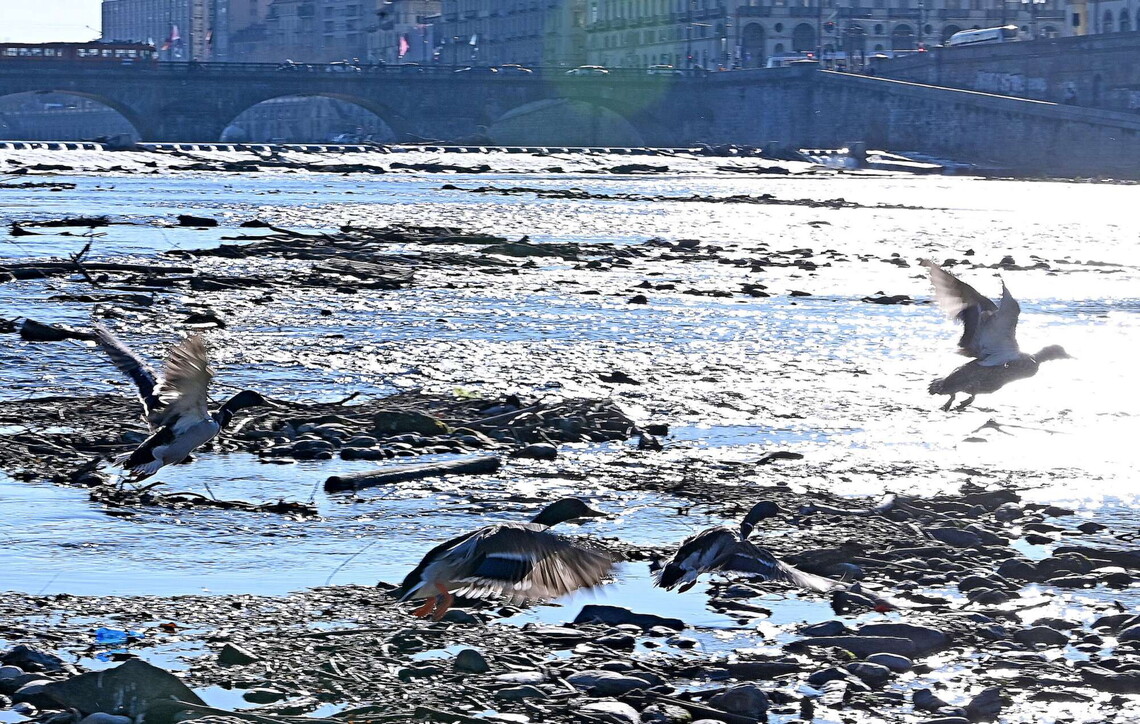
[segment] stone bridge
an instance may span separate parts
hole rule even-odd
[[[217,142],[228,124],[258,102],[288,96],[326,96],[352,102],[375,113],[388,124],[399,142],[426,140],[457,143],[479,135],[501,145],[545,145],[678,146],[702,143],[831,147],[858,140],[886,150],[924,152],[961,161],[994,165],[1013,173],[1140,178],[1140,115],[819,70],[812,66],[713,73],[706,76],[654,76],[632,71],[601,76],[568,76],[561,72],[508,75],[391,72],[347,73],[280,71],[269,68],[206,66],[197,69],[184,65],[147,68],[48,68],[36,70],[0,68],[0,95],[51,90],[94,99],[120,112],[147,141]]]

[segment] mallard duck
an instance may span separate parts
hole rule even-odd
[[[275,406],[254,390],[243,390],[229,399],[214,413],[209,413],[207,394],[214,372],[208,363],[208,354],[204,339],[199,334],[191,335],[170,348],[162,370],[161,378],[156,378],[154,371],[102,324],[95,323],[96,342],[108,355],[117,368],[135,384],[151,434],[136,450],[115,458],[116,463],[131,471],[140,480],[153,475],[163,466],[180,462],[187,458],[193,450],[212,439],[228,426],[234,414],[240,409],[257,406]]]
[[[784,510],[772,501],[760,501],[746,515],[738,529],[724,526],[707,529],[685,540],[670,560],[658,571],[655,584],[670,590],[678,586],[681,593],[693,587],[701,574],[711,572],[738,572],[766,581],[773,580],[787,582],[805,589],[824,593],[844,586],[840,582],[801,571],[779,560],[771,551],[748,541],[758,521],[776,516]]]
[[[1034,376],[1043,361],[1072,358],[1060,345],[1050,345],[1031,355],[1020,351],[1016,338],[1016,328],[1021,308],[1002,281],[1002,298],[999,306],[930,260],[922,260],[921,264],[928,268],[937,301],[947,315],[962,322],[965,329],[958,343],[958,353],[975,359],[959,367],[945,377],[933,381],[927,389],[931,395],[947,394],[950,398],[941,409],[945,411],[952,407],[957,393],[965,393],[969,396],[954,409],[958,412],[969,406],[978,394],[995,392],[1009,382]]]
[[[597,586],[610,575],[614,562],[609,555],[548,531],[549,527],[571,520],[605,515],[576,498],[564,498],[547,506],[528,523],[508,523],[486,526],[444,542],[430,550],[393,593],[401,601],[427,599],[425,603],[414,611],[414,615],[440,620],[453,603],[455,594],[473,597],[504,595],[515,601],[551,599],[579,589]]]

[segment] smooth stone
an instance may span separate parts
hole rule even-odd
[[[846,665],[845,669],[872,687],[877,687],[887,682],[891,676],[891,670],[885,666],[878,664],[867,662],[854,662]]]
[[[221,666],[231,666],[248,664],[260,661],[260,658],[243,648],[227,642],[219,652],[217,658],[217,663]]]
[[[617,650],[627,650],[635,648],[636,642],[635,637],[629,634],[620,633],[600,637],[593,642],[598,645]]]
[[[468,648],[462,650],[457,654],[453,664],[455,671],[470,673],[485,673],[489,671],[491,667],[483,654],[477,650]]]
[[[1032,581],[1038,580],[1041,576],[1036,566],[1032,563],[1026,560],[1018,558],[1009,558],[1002,562],[997,569],[997,573],[1006,578],[1011,578]]]
[[[908,657],[886,653],[879,653],[867,657],[867,662],[879,665],[895,672],[906,672],[913,668],[913,663]]]
[[[943,708],[949,706],[949,704],[933,693],[930,689],[923,688],[914,690],[912,697],[912,703],[916,709],[931,711],[935,711]]]
[[[693,638],[682,636],[673,636],[666,639],[666,643],[680,649],[691,649],[696,647],[699,642]]]
[[[842,622],[837,620],[833,620],[805,626],[800,629],[800,633],[806,636],[838,636],[850,633],[850,629]]]
[[[545,698],[549,695],[536,687],[531,685],[523,685],[496,690],[498,691],[494,692],[494,698],[504,700],[515,701],[532,698]]]
[[[641,712],[641,724],[690,724],[693,720],[693,716],[688,710],[671,704],[659,703],[648,707]]]
[[[246,690],[242,695],[243,699],[252,703],[272,703],[287,698],[287,694],[279,690],[266,687],[259,687]]]
[[[932,719],[925,720],[920,724],[970,724],[970,720],[964,717],[954,716],[948,716],[946,717],[939,717]]]
[[[547,679],[546,675],[538,671],[524,671],[503,674],[495,676],[495,681],[506,684],[515,684],[519,685],[530,684],[537,684],[545,682]]]
[[[843,670],[836,667],[829,667],[829,668],[814,672],[806,679],[806,683],[814,688],[818,688],[831,681],[848,678],[848,674]]]
[[[1087,684],[1100,691],[1118,694],[1140,694],[1140,671],[1135,670],[1117,673],[1096,665],[1082,668],[1080,672],[1082,678]]]
[[[933,539],[951,546],[960,548],[975,547],[982,543],[981,537],[975,533],[968,531],[955,528],[944,527],[938,528],[925,529],[925,532]]]
[[[641,720],[638,711],[628,704],[612,700],[608,701],[592,701],[580,707],[579,711],[595,719],[614,724],[640,724]]]
[[[951,644],[951,638],[946,633],[931,627],[902,623],[887,623],[883,624],[870,624],[862,626],[856,631],[859,636],[882,637],[894,637],[906,639],[912,642],[917,650],[928,653],[946,648]],[[894,651],[883,651],[887,653],[901,653]]]
[[[633,624],[644,630],[660,626],[670,629],[669,634],[685,629],[685,624],[681,619],[664,617],[652,614],[635,613],[626,608],[616,606],[599,604],[587,604],[574,619],[573,624],[581,624],[597,622],[610,625]]]
[[[46,672],[57,672],[63,670],[64,662],[60,657],[33,646],[23,645],[17,645],[0,657],[0,664],[16,666],[27,672],[41,671]]]
[[[985,588],[981,589],[973,589],[967,595],[970,601],[983,605],[1001,605],[1011,600],[1011,596],[1001,590],[990,588]]]
[[[1118,642],[1140,641],[1140,624],[1135,624],[1124,629],[1117,635]]]
[[[754,684],[742,684],[730,688],[712,697],[709,701],[711,706],[726,712],[760,719],[764,717],[769,707],[769,699],[762,689]]]
[[[573,674],[567,677],[566,681],[575,687],[599,696],[612,696],[625,694],[636,689],[649,688],[650,684],[646,680],[636,677],[603,670],[588,670]]]
[[[78,724],[132,724],[133,720],[129,717],[100,712],[96,712],[89,715],[80,720]]]
[[[971,722],[984,721],[990,721],[997,718],[1003,706],[1001,689],[997,687],[988,687],[971,699],[965,708],[967,717]]]
[[[1068,644],[1069,638],[1064,634],[1054,629],[1044,626],[1035,626],[1014,632],[1013,639],[1019,643],[1030,645],[1042,644],[1051,647],[1063,646]]]
[[[912,641],[906,638],[883,636],[868,636],[852,635],[850,636],[818,637],[808,638],[789,644],[789,648],[795,649],[807,646],[826,647],[838,647],[852,652],[856,657],[863,658],[876,653],[891,653],[910,657],[916,655],[917,648]]]
[[[27,672],[17,666],[5,665],[7,666],[0,666],[0,680],[9,679],[22,675]]]
[[[556,459],[558,452],[556,445],[548,443],[533,443],[513,453],[513,457],[541,460],[547,461]]]

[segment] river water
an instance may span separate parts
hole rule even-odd
[[[592,167],[629,161],[628,157],[557,158],[563,173],[547,172],[551,158],[486,160],[511,173],[349,175],[273,172],[233,174],[142,170],[146,155],[59,151],[38,160],[93,170],[18,178],[73,183],[75,189],[0,189],[0,222],[102,214],[130,224],[102,228],[89,257],[144,260],[164,251],[214,246],[250,218],[302,230],[401,223],[450,226],[542,242],[605,242],[633,248],[650,239],[699,239],[741,259],[792,249],[834,250],[835,265],[815,270],[679,261],[590,270],[559,260],[543,260],[523,274],[482,277],[465,268],[420,272],[412,289],[355,296],[282,289],[273,304],[253,307],[240,293],[222,301],[228,327],[209,334],[224,385],[249,386],[292,399],[326,400],[412,389],[540,396],[612,396],[638,421],[667,422],[674,430],[656,464],[715,465],[777,449],[802,452],[812,464],[757,467],[756,480],[855,495],[953,490],[968,478],[1023,490],[1029,500],[1062,503],[1121,532],[1137,530],[1139,394],[1134,362],[1140,330],[1140,259],[1135,186],[880,175],[747,176],[718,170],[712,159],[671,159],[668,173],[601,176]],[[253,500],[314,500],[322,513],[316,522],[231,513],[147,511],[128,519],[107,516],[78,490],[0,479],[1,587],[30,593],[173,594],[203,591],[281,593],[324,583],[397,581],[431,544],[481,523],[521,517],[482,501],[572,493],[595,498],[613,517],[582,530],[647,546],[673,542],[721,518],[668,496],[611,491],[603,471],[634,456],[628,444],[568,446],[555,463],[513,461],[494,477],[376,489],[352,498],[319,492],[324,477],[376,464],[335,460],[269,466],[248,455],[209,455],[161,474],[171,488]],[[1009,255],[1022,267],[1044,259],[1051,268],[1000,272],[1023,308],[1019,334],[1024,350],[1062,343],[1077,359],[1058,362],[957,414],[941,412],[925,384],[964,361],[952,354],[958,330],[930,304],[875,305],[860,300],[883,292],[930,300],[929,284],[914,261],[926,256],[993,266]],[[27,345],[10,335],[0,338],[1,399],[128,390],[101,356],[82,343]],[[861,208],[612,199],[575,200],[481,194],[440,188],[446,183],[462,188],[518,186],[669,197],[771,194],[780,199],[847,199]],[[86,324],[92,305],[51,301],[64,282],[0,284],[0,317]],[[653,604],[644,600],[645,564],[624,564],[618,584],[593,594],[610,602],[643,604],[715,623],[696,595]],[[118,327],[131,344],[154,359],[177,334],[179,317],[152,317]],[[0,237],[0,257],[49,257],[78,251],[82,236]],[[990,297],[1001,292],[996,269],[959,267],[964,278]],[[767,284],[769,298],[695,296],[681,290],[736,290],[745,282]],[[219,229],[195,230],[170,226],[178,212],[216,217]],[[625,371],[645,384],[613,387],[597,379],[612,368]],[[644,280],[676,287],[648,291],[648,305],[626,304]],[[816,601],[782,615],[812,619]],[[28,162],[30,157],[9,151],[0,161]],[[1046,555],[1047,547],[1024,545],[1030,556]],[[975,431],[992,418],[1006,428]]]

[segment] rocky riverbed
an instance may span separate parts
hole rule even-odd
[[[1124,218],[1106,204],[1096,222],[1062,206],[1060,199],[1095,199],[1089,186],[953,179],[845,178],[828,172],[758,159],[576,157],[556,173],[547,155],[473,161],[420,157],[383,161],[383,170],[305,167],[331,159],[267,159],[256,168],[222,168],[239,158],[131,154],[68,158],[41,169],[21,156],[19,184],[7,184],[0,258],[0,356],[8,385],[0,394],[0,515],[10,532],[0,604],[0,695],[13,705],[0,720],[126,724],[120,713],[153,722],[217,716],[260,722],[335,721],[825,722],[1130,721],[1140,688],[1134,457],[1129,454],[1137,386],[1117,359],[1135,328],[1137,261]],[[439,624],[415,619],[385,594],[432,544],[485,523],[529,518],[545,501],[578,494],[609,515],[570,530],[620,558],[613,583],[545,606],[464,601]],[[183,331],[207,334],[223,389],[256,387],[279,406],[242,413],[230,434],[142,486],[126,485],[105,461],[143,439],[135,398],[89,341],[93,315],[154,360]],[[930,255],[993,296],[1002,277],[1022,302],[1024,338],[1060,342],[1077,355],[958,414],[941,413],[924,384],[953,367],[953,328],[938,317],[917,259]],[[651,588],[653,569],[687,534],[733,521],[764,497],[789,511],[760,530],[758,541],[801,569],[843,580],[849,588],[826,596],[719,576],[682,595]],[[1018,195],[1029,189],[1055,203],[1035,217]]]

